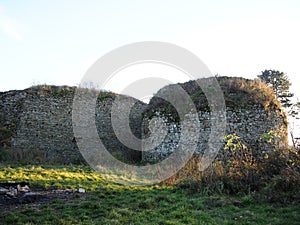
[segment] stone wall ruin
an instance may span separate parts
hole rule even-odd
[[[76,87],[60,87],[43,85],[23,90],[4,92],[0,93],[0,129],[2,133],[0,145],[0,160],[5,161],[11,155],[20,160],[26,159],[33,163],[47,163],[51,164],[72,163],[86,163],[78,149],[72,127],[72,105]],[[234,134],[241,138],[245,145],[259,151],[271,149],[287,145],[287,122],[286,117],[279,103],[270,89],[264,84],[257,80],[249,80],[241,78],[218,77],[217,79],[224,94],[226,106],[226,134]],[[115,136],[111,123],[110,111],[116,94],[108,92],[100,92],[95,110],[95,118],[98,134],[104,144],[115,157],[132,162],[139,162],[143,160],[149,162],[156,162],[165,158],[177,149],[180,136],[180,122],[177,117],[176,110],[169,104],[154,96],[148,105],[138,100],[130,115],[130,127],[138,138],[149,135],[147,124],[154,115],[160,115],[165,118],[168,128],[168,134],[159,146],[147,152],[141,152],[133,150],[123,145]],[[190,81],[181,85],[186,92],[190,95],[197,109],[200,123],[200,136],[196,153],[200,155],[207,147],[207,141],[211,130],[210,125],[212,120],[210,110],[204,94],[194,81]],[[168,86],[158,92],[168,92]],[[127,96],[123,98],[132,98]]]

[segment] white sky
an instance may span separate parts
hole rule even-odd
[[[119,0],[103,1],[52,0],[52,1],[39,0],[8,1],[0,0],[0,91],[15,89],[24,89],[34,84],[77,85],[88,68],[100,57],[111,50],[126,44],[142,41],[161,41],[173,43],[185,48],[197,55],[210,69],[213,74],[254,78],[264,69],[275,69],[287,73],[293,84],[292,90],[300,98],[300,90],[298,86],[300,79],[300,0],[253,0],[249,1],[227,0],[195,0],[183,1],[169,0],[159,1],[131,0],[123,1]],[[108,89],[117,90],[121,88],[117,85],[124,82],[112,81]],[[132,75],[126,74],[126,80],[132,80],[137,79],[132,71]],[[182,81],[182,77],[173,74],[173,82]],[[153,68],[152,72],[154,76],[158,69]],[[145,67],[145,72],[150,69]]]

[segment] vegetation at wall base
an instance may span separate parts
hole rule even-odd
[[[214,166],[203,172],[207,176],[200,178],[195,166],[199,165],[199,158],[194,157],[178,174],[159,185],[139,187],[119,185],[111,182],[110,178],[98,174],[87,166],[17,166],[1,165],[0,172],[0,182],[9,181],[29,181],[32,189],[38,192],[42,190],[46,193],[56,190],[75,190],[79,188],[85,189],[87,193],[76,193],[49,198],[43,201],[25,204],[18,204],[7,206],[0,204],[0,224],[7,224],[297,224],[300,220],[300,202],[294,194],[299,193],[299,171],[294,160],[299,160],[298,155],[295,151],[294,155],[290,156],[288,162],[279,154],[270,155],[264,163],[268,166],[275,163],[274,168],[270,167],[266,168],[262,165],[261,169],[265,168],[263,176],[268,178],[257,181],[260,185],[266,182],[263,187],[253,191],[249,186],[243,187],[249,180],[237,180],[235,176],[226,178],[220,169],[221,162],[217,162]],[[282,169],[274,174],[278,165]],[[233,183],[225,185],[225,182]]]

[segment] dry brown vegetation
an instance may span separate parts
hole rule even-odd
[[[300,202],[300,149],[277,149],[262,158],[255,158],[249,150],[247,155],[237,149],[229,149],[230,160],[215,160],[209,168],[204,171],[199,171],[199,166],[201,163],[202,158],[198,156],[193,156],[186,165],[172,177],[162,183],[169,185],[176,185],[181,189],[186,189],[191,193],[196,193],[200,192],[204,194],[212,195],[216,194],[250,195],[257,199],[269,202],[276,202],[287,203],[293,201]]]

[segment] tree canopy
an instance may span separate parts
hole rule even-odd
[[[279,100],[281,103],[283,107],[288,108],[292,106],[293,105],[291,102],[291,97],[293,97],[293,94],[289,91],[291,84],[290,80],[286,74],[280,71],[274,70],[264,70],[258,77],[272,88],[276,96]]]

